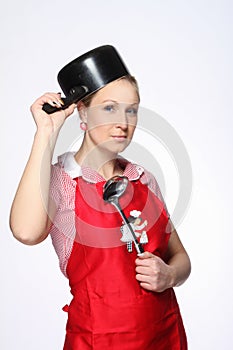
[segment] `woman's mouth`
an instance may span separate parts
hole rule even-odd
[[[112,138],[117,141],[122,142],[126,140],[128,138],[126,136],[120,135],[113,135]]]

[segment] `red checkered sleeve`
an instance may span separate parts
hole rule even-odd
[[[75,224],[75,196],[76,182],[67,174],[64,171],[59,165],[52,165],[50,189],[50,193],[51,199],[55,202],[57,209],[54,217],[52,226],[50,232],[51,237],[53,245],[58,256],[61,270],[66,277],[66,268],[69,257],[71,253],[76,233]]]
[[[158,183],[156,179],[153,174],[148,171],[144,169],[144,172],[141,177],[141,181],[142,183],[147,185],[148,187],[156,196],[163,204],[165,210],[169,219],[166,230],[167,233],[173,232],[174,228],[173,224],[170,218],[170,214],[169,213],[165,202]]]

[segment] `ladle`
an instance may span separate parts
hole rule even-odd
[[[142,254],[144,251],[143,247],[142,247],[141,243],[139,243],[137,239],[134,231],[123,211],[120,206],[118,198],[125,192],[128,184],[128,178],[125,176],[118,176],[118,175],[109,179],[105,184],[103,190],[103,197],[104,201],[109,203],[111,204],[117,209],[123,220],[130,232],[138,255]]]

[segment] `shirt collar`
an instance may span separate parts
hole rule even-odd
[[[74,157],[75,152],[66,152],[58,157],[58,162],[59,166],[63,168],[64,171],[73,179],[77,177],[82,176],[82,178],[88,182],[93,183],[101,182],[106,181],[98,172],[89,167],[80,166],[76,161]],[[137,165],[130,162],[123,158],[119,158],[119,160],[125,167],[123,175],[127,177],[131,182],[140,178],[144,171],[143,167]]]

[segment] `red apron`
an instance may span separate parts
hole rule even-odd
[[[160,293],[150,292],[141,288],[135,277],[135,261],[137,257],[134,247],[132,253],[128,252],[125,243],[121,242],[121,232],[122,220],[119,214],[112,205],[104,202],[102,196],[103,182],[92,184],[86,182],[81,178],[77,178],[76,197],[75,209],[77,234],[67,266],[67,273],[73,298],[69,306],[64,350],[170,350],[186,350],[187,346],[185,332],[173,288]],[[120,199],[120,204],[126,216],[129,217],[132,211],[140,211],[141,220],[147,221],[146,231],[148,238],[148,243],[144,245],[145,250],[149,251],[163,259],[168,244],[169,234],[165,233],[168,218],[162,204],[152,192],[138,180],[130,182],[125,193]]]

